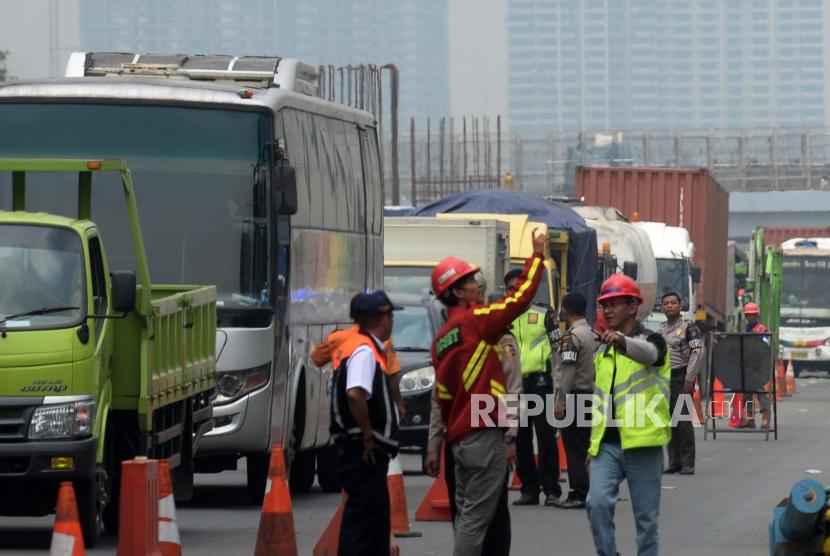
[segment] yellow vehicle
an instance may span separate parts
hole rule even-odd
[[[546,272],[538,290],[534,302],[559,309],[562,297],[567,293],[568,275],[568,254],[569,236],[568,231],[550,228],[546,223],[532,221],[528,215],[487,213],[438,213],[436,217],[445,219],[484,220],[494,220],[508,223],[510,228],[510,258],[511,268],[522,268],[526,259],[531,256],[533,250],[532,243],[533,230],[546,234],[548,238],[544,251]]]

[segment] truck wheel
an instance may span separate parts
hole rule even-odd
[[[175,502],[184,502],[188,501],[193,497],[194,483],[193,434],[193,424],[192,411],[190,400],[186,400],[185,407],[184,426],[182,430],[181,451],[180,464],[171,472]]]
[[[252,505],[261,505],[263,501],[268,475],[268,471],[270,459],[270,452],[264,452],[266,453],[248,454],[246,458],[247,489],[248,497]]]
[[[291,465],[289,479],[289,485],[291,492],[300,493],[309,491],[314,483],[315,473],[315,453],[312,449],[295,453],[294,459]]]
[[[80,523],[86,548],[94,548],[98,543],[103,533],[104,527],[104,507],[100,498],[98,485],[96,479],[92,478],[78,481],[74,483]]]
[[[338,457],[335,446],[329,446],[317,450],[316,459],[317,476],[321,489],[325,492],[340,492],[341,486],[338,470]]]

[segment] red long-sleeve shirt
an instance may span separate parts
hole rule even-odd
[[[482,419],[472,420],[472,394],[490,395],[498,398],[505,393],[505,381],[503,369],[495,348],[501,336],[513,321],[527,309],[536,294],[544,269],[542,254],[536,253],[527,260],[522,274],[517,282],[517,292],[489,305],[473,307],[456,306],[449,308],[447,321],[437,335],[432,346],[432,358],[436,374],[436,393],[450,442],[457,442],[488,423]],[[496,405],[488,414],[493,423],[498,423],[498,410]]]

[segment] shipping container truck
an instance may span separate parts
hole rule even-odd
[[[763,228],[764,238],[765,245],[780,245],[788,240],[796,238],[830,238],[830,225],[823,227],[777,227]]]
[[[650,239],[646,231],[630,222],[612,207],[582,206],[572,206],[574,210],[585,219],[586,224],[596,231],[599,249],[598,258],[601,267],[598,271],[603,280],[615,273],[626,274],[637,280],[644,300],[638,311],[637,320],[644,320],[652,313],[656,300],[658,272],[655,257]]]
[[[691,307],[698,321],[712,326],[724,327],[727,316],[727,286],[728,194],[705,169],[683,169],[636,167],[595,167],[579,166],[576,170],[574,195],[585,198],[586,204],[612,206],[631,219],[664,223],[669,226],[687,229],[694,247],[693,265],[700,268],[700,281],[697,285],[695,302]]]
[[[94,547],[104,529],[113,534],[117,529],[121,462],[139,455],[168,460],[173,471],[174,490],[186,499],[193,487],[194,456],[203,434],[210,429],[215,383],[216,293],[214,286],[158,285],[151,283],[130,170],[119,160],[0,159],[0,173],[12,175],[12,211],[0,211],[0,462],[0,512],[4,515],[44,515],[54,512],[59,482],[73,481],[85,546]],[[112,261],[104,247],[107,239],[91,218],[92,185],[122,190],[127,212],[118,215],[131,240],[136,271],[110,271]],[[37,173],[49,179],[60,174],[77,174],[77,215],[73,218],[26,210],[27,180]],[[121,177],[106,183],[105,174]]]
[[[507,223],[483,219],[470,218],[451,220],[428,217],[384,217],[384,288],[391,293],[420,295],[431,288],[430,277],[434,266],[442,259],[449,256],[461,257],[468,262],[480,266],[487,284],[486,294],[504,295],[503,278],[510,266],[510,229]]]

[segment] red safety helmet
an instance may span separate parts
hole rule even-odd
[[[759,306],[755,303],[751,302],[744,304],[743,310],[744,314],[759,314],[760,312]]]
[[[480,267],[466,262],[462,259],[455,257],[447,257],[439,262],[432,271],[431,278],[432,289],[439,298],[450,288],[460,280],[470,275],[480,271]]]
[[[640,289],[636,281],[629,277],[621,274],[613,274],[601,285],[600,295],[597,299],[598,303],[608,299],[624,297],[631,297],[636,299],[640,303],[644,302],[641,294]]]

